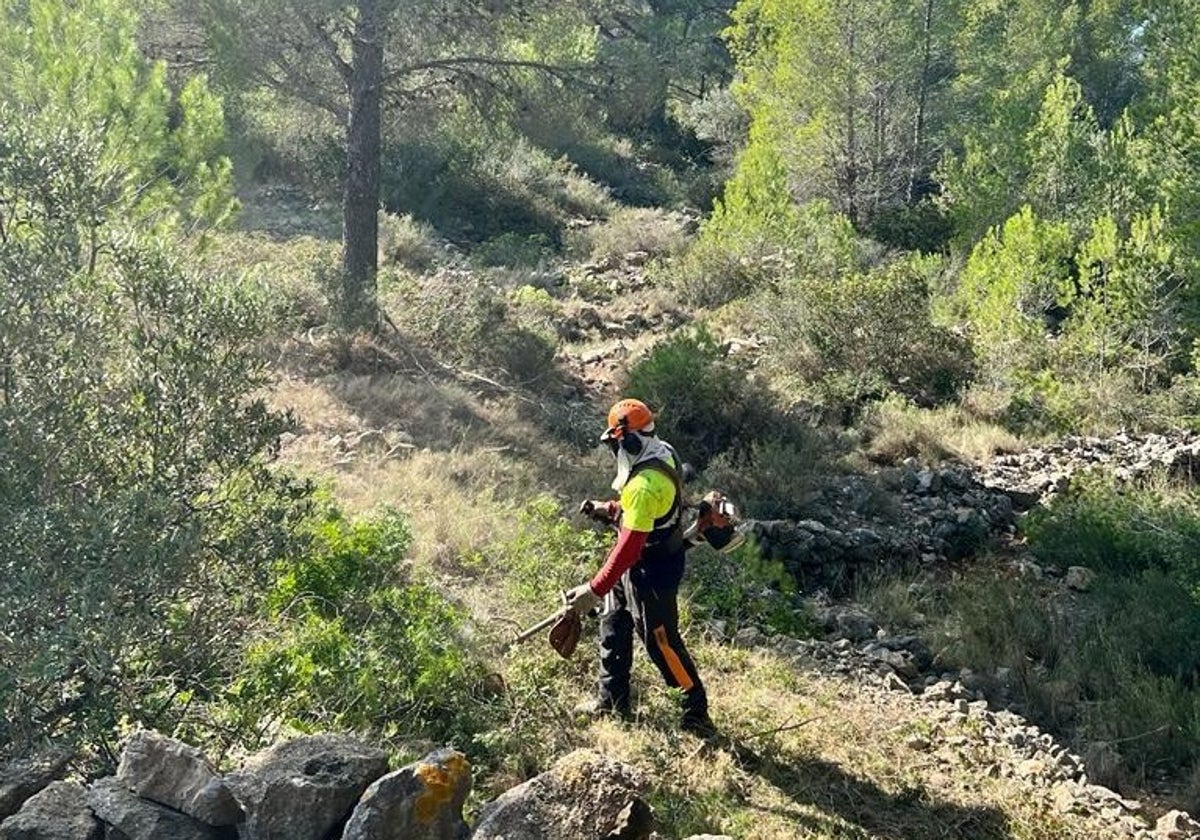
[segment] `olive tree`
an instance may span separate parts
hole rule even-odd
[[[70,5],[35,0],[1,4],[0,67],[23,68],[0,94],[0,531],[5,534],[0,583],[0,745],[15,750],[39,738],[87,733],[100,745],[123,717],[155,725],[183,698],[207,690],[206,669],[236,647],[238,604],[252,597],[254,579],[289,540],[289,522],[306,493],[272,476],[265,463],[286,422],[251,395],[263,384],[263,368],[250,350],[262,327],[261,295],[233,279],[199,275],[179,235],[228,209],[227,164],[217,153],[221,132],[219,103],[196,81],[172,96],[160,67],[145,62],[133,45],[135,19],[121,0],[84,0]]]

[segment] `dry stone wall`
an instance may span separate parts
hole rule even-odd
[[[850,591],[856,578],[864,572],[914,563],[933,564],[968,557],[988,539],[1013,533],[1018,515],[1065,492],[1077,476],[1102,469],[1122,481],[1135,481],[1160,470],[1184,478],[1200,478],[1200,435],[1188,431],[1172,434],[1117,435],[1111,438],[1069,437],[1051,445],[997,457],[982,467],[954,465],[928,469],[912,459],[871,476],[855,475],[830,477],[804,519],[749,522],[747,530],[767,556],[785,563],[805,591],[825,590],[835,596]]]

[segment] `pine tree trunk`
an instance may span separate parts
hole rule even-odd
[[[347,169],[343,210],[342,317],[346,327],[358,329],[374,329],[378,323],[376,286],[381,157],[381,96],[386,19],[379,0],[360,0],[352,47],[352,72],[348,81],[350,105],[347,138]]]

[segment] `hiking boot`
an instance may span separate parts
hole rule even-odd
[[[716,726],[706,712],[704,713],[685,713],[681,721],[681,728],[685,731],[693,734],[702,739],[712,738],[718,734]]]
[[[608,701],[594,697],[577,704],[573,710],[576,715],[584,716],[594,720],[607,717],[611,717],[627,721],[633,717],[628,708],[618,706]]]

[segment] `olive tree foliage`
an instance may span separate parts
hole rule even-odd
[[[220,142],[219,107],[197,82],[174,98],[163,88],[161,70],[142,62],[132,44],[132,15],[117,0],[85,0],[71,5],[36,1],[5,4],[0,64],[27,68],[18,83],[0,93],[0,531],[6,535],[0,582],[0,744],[17,752],[36,739],[86,736],[101,745],[123,719],[168,728],[183,699],[208,691],[210,670],[240,642],[236,615],[257,574],[281,549],[305,491],[280,484],[264,464],[286,422],[252,396],[264,373],[249,348],[263,326],[262,295],[227,278],[199,276],[177,243],[178,222],[199,223],[230,206],[221,188],[228,164],[212,153]]]

